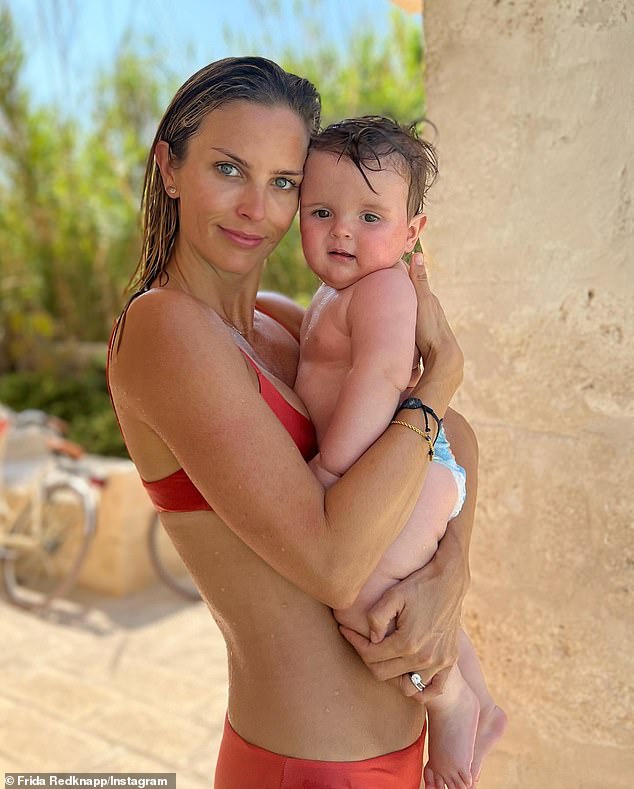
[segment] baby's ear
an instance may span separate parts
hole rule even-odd
[[[406,245],[405,251],[408,253],[412,252],[417,241],[423,230],[427,220],[426,214],[421,213],[414,216],[410,221],[408,227]]]

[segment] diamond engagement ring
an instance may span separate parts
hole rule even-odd
[[[426,686],[421,677],[419,673],[410,673],[409,676],[411,682],[417,690],[421,692],[425,690]]]

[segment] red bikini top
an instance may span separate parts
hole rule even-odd
[[[258,378],[260,393],[273,412],[288,432],[305,459],[310,460],[317,452],[315,431],[311,421],[303,414],[295,409],[281,394],[246,353],[240,349],[255,370]],[[213,511],[211,507],[182,468],[163,478],[153,481],[141,480],[156,510],[160,512],[184,512],[204,510]]]
[[[305,460],[310,460],[317,452],[316,436],[312,422],[307,417],[292,406],[266,377],[247,353],[239,349],[254,368],[258,378],[260,394],[292,438]],[[211,507],[182,468],[163,478],[153,481],[141,480],[158,512],[184,512],[204,510],[213,511]],[[109,342],[106,370],[106,378],[112,406],[118,423],[118,418],[110,390],[109,379],[109,368],[110,354],[117,324],[115,324]],[[258,311],[270,317],[278,323],[277,319],[258,307]],[[292,334],[280,323],[287,333]]]

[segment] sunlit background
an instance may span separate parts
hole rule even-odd
[[[207,0],[92,0],[7,0],[6,4],[13,18],[17,33],[25,48],[24,79],[35,101],[45,103],[54,102],[62,113],[80,116],[90,111],[94,101],[95,76],[109,70],[121,49],[131,45],[139,56],[144,52],[158,54],[168,73],[183,79],[210,61],[230,55],[256,53],[276,60],[292,54],[300,59],[311,53],[333,50],[342,55],[351,50],[351,41],[369,31],[380,41],[390,40],[391,17],[397,7],[408,9],[422,8],[419,0],[402,0],[396,3],[385,0],[318,0],[312,3],[301,0],[237,0],[231,3]],[[418,12],[415,23],[420,28],[421,16]]]
[[[135,267],[139,249],[139,202],[145,162],[158,120],[176,88],[192,73],[210,61],[233,54],[261,54],[314,81],[322,93],[324,122],[371,112],[389,114],[404,122],[420,118],[424,108],[422,21],[418,2],[378,0],[297,0],[220,2],[153,0],[4,0],[0,20],[0,249],[0,401],[16,409],[42,408],[70,422],[72,438],[99,454],[121,454],[125,451],[111,413],[103,380],[103,346],[123,301],[124,289]],[[301,257],[297,228],[293,227],[266,267],[264,285],[307,303],[316,283]]]

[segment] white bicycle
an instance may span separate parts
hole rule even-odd
[[[51,454],[42,438],[42,431],[26,420],[21,424],[15,414],[6,411],[0,414],[0,577],[8,598],[13,604],[30,609],[44,609],[56,598],[67,594],[77,580],[94,535],[97,521],[97,498],[92,482],[76,463],[65,463]],[[23,484],[15,484],[20,475],[26,480]],[[3,491],[3,481],[9,483]]]

